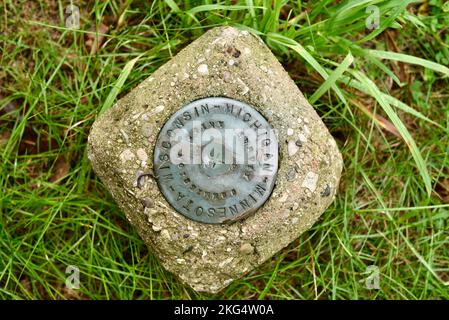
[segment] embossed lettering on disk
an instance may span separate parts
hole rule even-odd
[[[231,222],[246,217],[260,207],[269,197],[274,185],[278,168],[278,144],[275,132],[265,118],[257,111],[247,104],[233,99],[213,97],[198,100],[188,104],[173,114],[160,131],[154,152],[154,171],[160,189],[167,200],[178,212],[191,219],[206,223],[218,223]]]

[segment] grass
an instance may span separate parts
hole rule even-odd
[[[0,150],[2,165],[0,172],[0,297],[4,299],[170,299],[174,298],[265,299],[449,299],[449,68],[449,4],[439,0],[421,1],[277,1],[257,0],[212,2],[208,1],[79,1],[81,25],[77,31],[65,28],[65,1],[6,1],[0,7]],[[91,168],[86,153],[86,142],[90,127],[98,115],[209,28],[228,23],[258,33],[267,43],[321,116],[340,146],[345,164],[338,197],[317,224],[265,264],[214,296],[194,292],[165,271],[129,224]],[[69,264],[78,266],[81,275],[79,291],[65,288],[66,268]],[[366,289],[367,268],[373,265],[379,268],[380,290]],[[380,8],[379,29],[368,30],[365,25],[370,4]]]

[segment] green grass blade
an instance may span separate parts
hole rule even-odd
[[[420,112],[414,109],[401,101],[390,95],[381,92],[382,97],[391,105],[418,118],[422,120],[430,123],[444,130],[444,127],[438,123],[432,120],[425,116]],[[346,85],[370,95],[370,92],[366,89],[364,85],[358,81],[349,77],[343,76],[339,79]]]
[[[245,0],[245,2],[248,8],[248,10],[252,20],[253,27],[257,29],[258,25],[258,21],[256,17],[255,9],[254,8],[254,4],[253,0]]]
[[[105,111],[111,107],[120,91],[123,86],[136,62],[140,59],[141,55],[139,55],[139,56],[127,62],[110,92],[105,101],[99,113],[100,116],[104,111]]]
[[[329,76],[327,72],[309,52],[302,46],[296,41],[276,33],[268,33],[267,38],[279,44],[287,47],[293,50],[297,53],[313,67],[326,81]],[[338,88],[334,82],[330,87],[335,91],[337,95],[344,104],[347,105],[347,102],[343,94],[339,88]]]
[[[360,43],[364,43],[373,39],[383,32],[387,28],[395,26],[397,17],[403,13],[408,5],[412,2],[413,2],[413,0],[403,1],[405,0],[400,0],[395,2],[397,6],[393,11],[388,17],[388,18],[381,19],[381,22],[379,27],[375,29],[369,34],[357,42]]]
[[[438,72],[442,73],[446,76],[449,76],[449,68],[446,67],[440,64],[410,55],[393,52],[390,52],[378,50],[368,50],[368,53],[372,56],[377,58],[403,62],[405,63],[418,65],[432,70]]]
[[[165,3],[169,6],[172,11],[176,13],[180,13],[181,11],[177,4],[172,0],[165,0]]]
[[[335,83],[349,67],[353,62],[354,58],[351,53],[348,53],[348,54],[342,62],[334,71],[322,84],[314,93],[309,99],[309,102],[312,104],[318,100],[331,86],[335,84]]]
[[[209,12],[215,10],[228,10],[232,11],[239,10],[253,10],[256,8],[262,8],[253,6],[250,7],[246,5],[230,5],[212,4],[208,4],[206,5],[201,5],[193,8],[186,12],[189,14],[194,15],[200,12]]]
[[[420,119],[428,122],[443,130],[446,130],[443,126],[436,122],[430,119],[406,104],[392,96],[382,93],[383,97],[392,105],[397,108],[414,116]]]
[[[414,140],[405,126],[398,116],[394,111],[387,100],[384,97],[381,92],[378,88],[367,76],[362,73],[358,71],[353,71],[352,73],[370,93],[377,101],[386,113],[406,143],[409,148],[417,166],[419,172],[423,180],[428,196],[430,196],[432,189],[431,180],[425,161],[422,156],[419,149],[416,144]]]

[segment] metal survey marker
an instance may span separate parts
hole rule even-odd
[[[263,205],[270,195],[275,183],[278,166],[278,142],[272,127],[259,112],[247,104],[233,99],[218,97],[211,97],[194,101],[184,106],[171,116],[160,131],[154,151],[154,171],[160,190],[172,207],[185,216],[196,221],[207,223],[220,223],[231,222],[246,217]]]

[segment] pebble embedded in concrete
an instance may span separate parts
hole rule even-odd
[[[241,253],[246,255],[251,254],[254,252],[254,247],[249,243],[245,243],[243,244],[242,244],[239,250]]]
[[[205,64],[200,64],[202,65],[199,65],[198,69],[198,73],[202,75],[207,75],[209,73],[208,68],[209,67]]]

